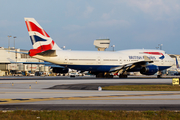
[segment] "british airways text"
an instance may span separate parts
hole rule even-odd
[[[129,59],[144,59],[144,57],[142,56],[129,56]],[[148,58],[152,60],[156,60],[156,57],[154,56],[147,56]]]

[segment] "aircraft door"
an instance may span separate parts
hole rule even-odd
[[[164,61],[162,59],[161,61],[161,65],[164,65]]]
[[[101,59],[99,55],[97,59],[97,64],[100,65],[101,63]]]
[[[121,66],[123,62],[122,57],[119,57],[119,63]]]
[[[64,64],[68,64],[68,57],[66,55],[64,58]]]

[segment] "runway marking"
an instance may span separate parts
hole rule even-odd
[[[1,84],[9,84],[13,83],[20,84],[24,84],[35,83],[36,85],[36,81],[32,81],[30,82],[8,82],[0,83]],[[42,82],[37,81],[40,83]],[[43,81],[43,83],[44,83],[44,82]],[[46,81],[46,83],[47,83],[47,82]]]
[[[155,96],[170,95],[180,95],[180,93],[161,93],[159,94],[148,94],[132,95],[115,95],[99,96],[83,96],[67,97],[61,97],[45,98],[24,98],[16,99],[18,98],[14,99],[0,99],[0,104],[5,104],[16,103],[31,102],[45,101],[58,100],[180,100],[180,98],[167,98],[163,99],[155,98],[114,98],[117,97],[130,97],[145,96]]]
[[[0,93],[15,94],[19,94],[26,93],[24,94],[31,93],[29,94],[34,93],[32,94],[39,93],[37,94],[42,93],[42,94],[55,93],[69,93],[71,94],[76,93],[76,94],[80,93],[91,94],[102,94],[100,95],[105,94],[109,94],[113,92],[114,92],[114,94],[119,94],[123,95],[132,94],[132,95],[138,92],[139,93],[135,95],[150,95],[165,94],[180,94],[180,91],[132,91],[134,92],[130,91],[94,91],[96,90],[92,91],[81,91],[79,90],[72,92],[72,90],[68,91],[67,90],[65,91],[64,91],[60,90],[62,91],[54,90],[51,92],[42,92],[44,91],[39,92],[35,91],[19,92],[9,92],[3,91],[5,92],[0,92]],[[114,96],[116,95],[114,95],[112,95]],[[120,95],[117,95],[118,96]]]

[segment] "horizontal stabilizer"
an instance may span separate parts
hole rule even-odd
[[[23,52],[11,51],[6,51],[9,52],[22,54],[27,54],[28,56],[28,52]]]
[[[46,56],[53,57],[58,56],[56,54],[56,50],[48,50],[46,51],[42,49],[32,49],[29,51],[29,55],[32,56],[37,55]]]
[[[56,54],[56,50],[47,50],[49,51],[46,51],[36,54],[39,55],[52,57],[58,56]]]

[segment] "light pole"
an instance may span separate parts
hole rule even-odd
[[[159,47],[160,45],[160,50],[162,50],[162,48],[163,44],[158,44]]]
[[[10,47],[10,37],[12,37],[10,34],[8,37],[8,51]]]
[[[14,38],[14,50],[15,48],[15,38],[18,38],[16,36],[12,37]]]
[[[114,51],[115,45],[110,46],[113,47],[113,51]]]
[[[14,38],[14,44],[15,56],[15,57],[17,63],[17,55],[15,47],[15,38],[18,38],[16,36],[12,37]]]
[[[60,48],[62,48],[64,51],[65,47],[66,46],[64,46]]]
[[[159,49],[159,47],[156,47],[156,49]]]

